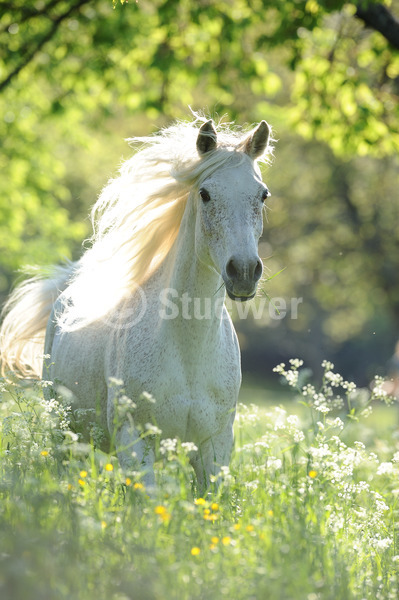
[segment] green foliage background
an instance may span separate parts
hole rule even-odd
[[[277,142],[274,166],[264,174],[273,194],[261,252],[270,274],[287,268],[265,287],[269,296],[304,297],[298,320],[237,322],[244,349],[244,367],[261,373],[282,357],[301,354],[312,364],[319,364],[319,357],[338,354],[337,365],[347,373],[364,379],[388,358],[399,330],[398,152],[399,148],[399,49],[354,14],[360,9],[354,2],[304,0],[197,0],[141,0],[113,5],[111,0],[44,0],[0,2],[0,295],[4,299],[22,264],[45,264],[79,256],[81,241],[91,233],[86,214],[107,179],[114,175],[121,158],[131,154],[123,138],[148,133],[176,118],[189,118],[188,106],[204,110],[216,119],[223,114],[240,124],[267,119],[274,127]],[[372,3],[362,5],[384,7],[394,16],[399,16],[399,1]]]

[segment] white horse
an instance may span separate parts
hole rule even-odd
[[[154,485],[154,436],[142,434],[150,422],[161,430],[163,438],[176,438],[196,445],[190,456],[200,488],[206,489],[224,464],[228,466],[233,442],[233,423],[241,380],[240,351],[234,328],[224,305],[225,291],[234,300],[245,301],[254,297],[262,271],[262,263],[258,255],[258,242],[263,230],[263,207],[269,191],[263,181],[256,161],[270,153],[270,130],[265,120],[245,136],[220,125],[218,134],[213,122],[197,119],[192,123],[179,123],[150,138],[139,138],[145,146],[121,167],[120,176],[107,185],[92,211],[94,232],[91,249],[86,250],[79,262],[56,268],[52,275],[35,276],[17,288],[5,307],[5,316],[0,335],[3,372],[12,371],[22,376],[40,377],[39,350],[43,357],[43,341],[46,324],[43,379],[54,381],[54,387],[68,392],[74,408],[95,410],[98,424],[113,437],[120,463],[124,469],[142,468],[147,487]],[[123,393],[135,403],[134,411],[115,426],[120,393],[114,380],[123,381]]]

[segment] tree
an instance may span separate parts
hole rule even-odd
[[[276,162],[270,175],[275,207],[268,230],[272,272],[288,267],[273,283],[273,290],[291,289],[294,295],[308,294],[308,307],[296,327],[309,329],[311,309],[323,321],[319,331],[337,343],[343,343],[348,336],[358,334],[378,309],[398,327],[397,245],[397,155],[399,148],[399,56],[397,42],[399,3],[325,0],[197,0],[142,0],[122,4],[108,0],[43,0],[0,2],[0,134],[2,141],[1,165],[7,176],[0,179],[0,295],[8,290],[15,269],[25,262],[47,263],[78,255],[80,240],[90,232],[85,216],[101,186],[113,174],[124,147],[118,140],[133,134],[147,134],[151,128],[188,115],[187,104],[196,109],[207,107],[212,115],[225,114],[241,123],[268,119],[274,124],[279,141]],[[343,254],[334,253],[338,244]]]
[[[127,94],[125,82],[132,83],[130,104],[136,108],[152,108],[169,114],[184,86],[182,102],[193,102],[202,83],[215,96],[219,96],[221,108],[241,113],[247,103],[246,94],[239,83],[251,79],[251,90],[254,103],[260,105],[277,95],[279,101],[287,96],[281,92],[283,80],[268,57],[273,49],[286,54],[286,62],[295,72],[291,95],[292,105],[287,113],[299,132],[307,136],[314,135],[330,144],[336,152],[386,155],[399,150],[398,133],[399,20],[395,17],[398,1],[381,3],[364,0],[346,3],[341,0],[278,0],[271,5],[264,0],[238,0],[233,3],[226,0],[204,0],[194,3],[184,0],[143,0],[127,4],[110,13],[111,2],[100,2],[95,10],[84,0],[48,0],[47,4],[37,3],[30,7],[20,0],[14,3],[2,2],[2,46],[11,48],[0,82],[0,92],[34,62],[37,70],[43,70],[43,51],[48,58],[44,68],[60,83],[68,73],[65,94],[71,94],[78,80],[83,89],[95,72],[102,72],[107,80],[115,68],[123,73],[123,79],[113,83],[119,93]],[[79,69],[64,69],[64,58],[72,56]],[[138,86],[150,82],[138,99]],[[83,40],[97,49],[93,52],[82,46]],[[63,93],[56,101],[63,103]]]

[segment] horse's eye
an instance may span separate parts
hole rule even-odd
[[[271,195],[268,189],[265,189],[262,194],[262,202],[263,202]]]
[[[199,194],[203,202],[206,203],[210,201],[210,196],[207,190],[203,188],[202,187],[199,191]]]

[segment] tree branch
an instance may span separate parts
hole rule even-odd
[[[399,21],[395,16],[391,14],[385,6],[381,4],[367,3],[363,2],[358,4],[357,3],[356,17],[362,20],[365,24],[367,26],[381,33],[386,38],[389,43],[397,49],[399,49]]]
[[[33,9],[28,7],[22,6],[17,7],[13,4],[6,2],[0,2],[0,9],[6,11],[10,11],[14,16],[16,13],[20,13],[18,17],[14,18],[1,29],[1,33],[5,32],[9,27],[12,23],[17,22],[19,26],[26,21],[39,17],[42,15],[46,16],[51,19],[49,12],[52,8],[61,2],[63,0],[50,0],[48,4],[39,9]]]
[[[88,3],[91,0],[79,0],[78,2],[71,6],[63,13],[56,17],[48,31],[41,38],[31,50],[27,52],[20,62],[0,83],[0,93],[11,83],[12,79],[18,75],[34,58],[47,42],[50,41],[57,31],[62,22],[69,17],[76,11],[80,9],[83,5]]]

